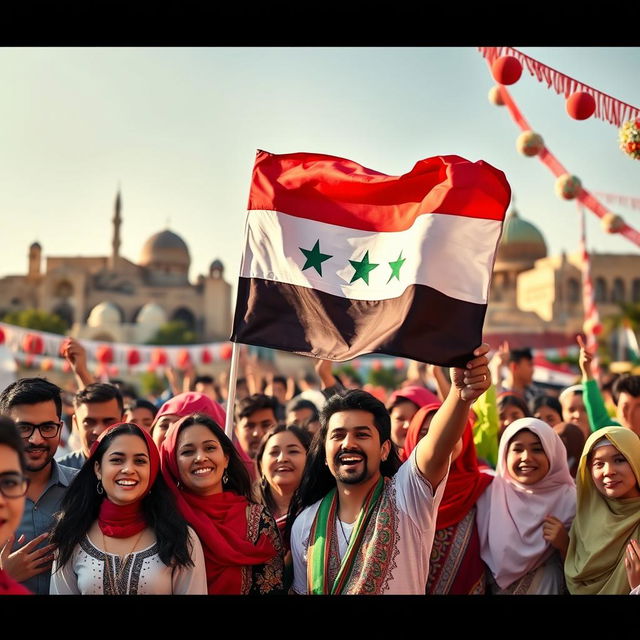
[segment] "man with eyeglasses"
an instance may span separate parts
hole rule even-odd
[[[14,538],[8,541],[0,541],[0,566],[12,577],[35,594],[48,594],[53,553],[53,547],[44,543],[54,522],[53,515],[59,510],[62,499],[77,470],[59,464],[54,458],[61,436],[62,416],[62,404],[59,387],[41,378],[22,378],[8,386],[0,395],[0,413],[13,419],[23,440],[26,460],[26,475],[29,481],[23,518]]]

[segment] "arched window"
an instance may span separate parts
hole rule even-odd
[[[595,301],[602,303],[607,301],[607,287],[606,282],[603,277],[599,277],[595,279]]]
[[[581,293],[581,288],[580,284],[576,278],[569,278],[567,282],[567,299],[570,304],[575,304],[580,301]]]
[[[625,301],[625,288],[624,281],[620,278],[616,278],[614,281],[612,290],[611,299],[612,303],[621,303]]]
[[[73,286],[68,280],[63,280],[56,284],[54,291],[54,296],[61,298],[68,298],[72,296],[74,291]]]
[[[196,329],[196,318],[192,311],[185,307],[180,307],[174,311],[171,317],[172,320],[179,321],[183,322],[189,329],[194,330]]]

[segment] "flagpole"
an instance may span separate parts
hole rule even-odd
[[[232,353],[230,365],[230,369],[228,383],[228,389],[226,413],[225,433],[231,440],[233,436],[233,422],[235,410],[235,401],[237,377],[239,354],[239,346],[237,342],[232,342]]]

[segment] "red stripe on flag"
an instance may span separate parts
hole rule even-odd
[[[249,210],[275,210],[289,215],[344,227],[368,231],[401,231],[410,228],[418,216],[425,213],[438,213],[502,221],[510,199],[511,191],[503,172],[482,161],[473,163],[455,155],[433,157],[418,161],[409,173],[398,176],[389,176],[364,167],[350,160],[321,154],[299,153],[276,155],[260,150],[257,155],[249,200]]]

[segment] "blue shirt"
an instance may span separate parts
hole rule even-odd
[[[72,452],[57,460],[58,464],[69,468],[77,470],[81,469],[87,459],[84,454],[81,450],[77,450]]]
[[[78,470],[63,466],[52,459],[52,470],[50,479],[43,492],[35,503],[30,498],[26,497],[23,517],[19,528],[16,533],[16,541],[22,534],[26,538],[20,546],[23,546],[38,536],[51,530],[54,524],[54,514],[60,510],[62,500],[70,483],[78,472]],[[51,576],[51,571],[47,570],[20,583],[35,594],[48,595]],[[45,540],[38,548],[44,546],[49,543]],[[14,545],[14,550],[20,547]]]

